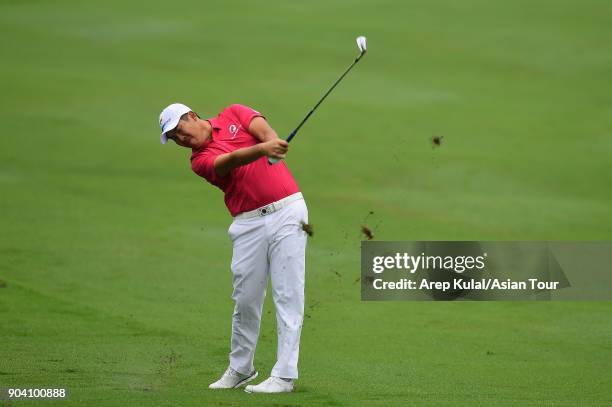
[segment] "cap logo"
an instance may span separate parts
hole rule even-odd
[[[171,117],[167,117],[166,119],[165,117],[165,121],[163,117],[160,121],[160,125],[162,128],[166,126],[171,119]]]

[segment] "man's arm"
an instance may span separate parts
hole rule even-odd
[[[289,143],[276,137],[271,139],[247,148],[238,149],[230,153],[222,154],[216,157],[214,163],[215,171],[220,178],[226,175],[235,168],[252,162],[264,156],[280,159],[284,159],[288,149]]]
[[[259,116],[252,119],[250,123],[247,131],[260,141],[263,142],[278,138],[277,134],[263,117]]]

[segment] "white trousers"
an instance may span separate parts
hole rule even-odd
[[[298,379],[298,366],[299,344],[304,312],[305,255],[307,235],[302,229],[301,222],[308,223],[308,212],[304,199],[299,199],[271,214],[245,219],[234,219],[228,232],[233,244],[233,254],[231,267],[233,275],[233,292],[232,297],[235,302],[232,324],[231,351],[229,356],[231,368],[243,374],[250,374],[254,368],[254,356],[259,334],[263,303],[269,278],[271,279],[272,293],[276,311],[278,343],[276,363],[270,375],[280,377]]]

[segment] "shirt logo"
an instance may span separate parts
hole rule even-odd
[[[236,137],[241,126],[236,126],[235,124],[231,124],[228,129],[230,133],[231,135],[232,133],[232,139],[234,139]]]

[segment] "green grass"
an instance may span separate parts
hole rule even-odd
[[[528,405],[609,405],[612,322],[611,303],[361,303],[358,295],[360,227],[369,211],[376,212],[366,220],[380,240],[472,239],[477,240],[612,240],[612,138],[612,98],[608,81],[612,65],[612,7],[607,1],[398,1],[150,3],[5,0],[0,3],[2,130],[0,158],[0,386],[69,388],[71,405]],[[166,104],[181,100],[208,118],[230,103],[246,103],[263,112],[280,135],[288,133],[358,52],[353,38],[366,33],[370,52],[301,131],[287,161],[307,199],[315,235],[309,242],[307,265],[307,309],[296,394],[265,397],[237,391],[211,392],[205,387],[226,369],[232,311],[229,224],[221,193],[190,172],[187,150],[158,144],[157,115]],[[272,303],[267,300],[256,364],[265,377],[274,363],[276,340]],[[433,149],[429,140],[434,135],[444,136],[442,147]]]

